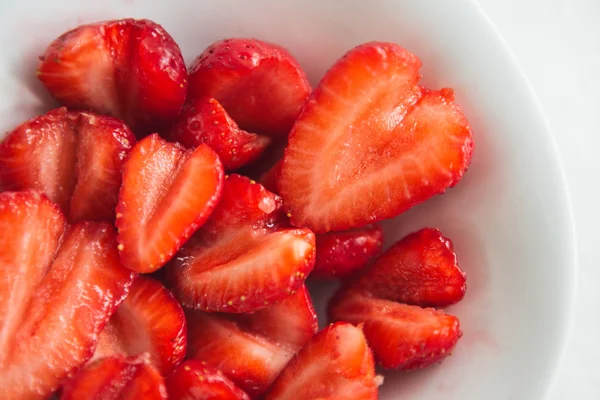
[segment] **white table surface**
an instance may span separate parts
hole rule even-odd
[[[480,0],[480,4],[488,14],[516,56],[542,104],[551,125],[560,150],[570,189],[577,234],[579,263],[577,296],[571,333],[562,367],[548,400],[600,400],[600,189],[600,55],[600,0]]]

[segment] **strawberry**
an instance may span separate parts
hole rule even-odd
[[[189,237],[203,224],[219,201],[223,180],[223,169],[217,154],[206,145],[201,145],[193,150],[185,150],[182,146],[164,141],[158,135],[153,134],[138,142],[130,153],[123,166],[123,181],[119,194],[116,224],[119,232],[118,236],[120,256],[125,266],[135,271],[146,273],[154,271],[166,263]]]
[[[321,235],[317,235],[316,240],[317,245],[315,266],[311,277],[324,279],[339,278],[345,278],[349,276],[366,265],[375,256],[381,251],[383,236],[381,228],[375,225],[371,225],[365,227],[343,232],[333,232]]]
[[[350,399],[355,400],[378,399],[377,387],[379,378],[375,376],[373,357],[361,330],[346,323],[338,323],[329,326],[314,336],[308,343],[292,360],[277,379],[264,399],[268,400]]]
[[[10,190],[14,191],[32,189],[43,192],[54,202],[60,205],[71,221],[85,220],[114,221],[118,192],[121,182],[121,168],[124,158],[135,142],[135,138],[127,126],[115,118],[96,115],[88,112],[70,111],[63,107],[26,121],[7,135],[0,145],[0,190]]]
[[[460,108],[455,104],[453,90],[430,91],[417,86],[421,62],[417,57],[395,44],[374,42],[361,45],[351,50],[328,71],[308,100],[290,133],[277,187],[294,226],[305,226],[317,233],[346,230],[395,216],[415,205],[453,186],[461,179],[469,163],[473,146],[471,129]]]
[[[214,314],[191,310],[187,311],[189,326],[189,356],[204,361],[220,370],[253,398],[259,398],[266,390],[297,351],[308,342],[317,330],[316,315],[306,288],[302,286],[298,291],[281,302],[251,314]]]
[[[375,297],[426,307],[444,307],[458,302],[463,299],[466,289],[466,275],[458,265],[452,242],[441,234],[438,229],[426,228],[406,236],[378,258],[374,264],[368,268],[354,281],[349,285],[351,290],[369,293]]]
[[[281,227],[280,198],[255,182],[234,173],[225,180],[221,201],[207,222],[183,247],[167,267],[166,276],[175,294],[184,306],[208,311],[240,313],[252,312],[282,300],[295,290],[300,287],[313,267],[315,240],[313,232],[306,229],[285,229]]]
[[[188,360],[176,368],[166,379],[167,392],[170,400],[250,400],[247,394],[238,388],[225,376],[219,371],[204,362],[193,360]]]
[[[387,300],[372,297],[355,292],[342,290],[331,301],[329,307],[329,314],[332,321],[345,321],[355,324],[360,324],[379,364],[386,368],[394,368],[404,370],[423,368],[435,363],[439,362],[449,355],[462,334],[460,330],[459,320],[455,317],[434,309],[402,304]]]
[[[201,96],[193,100],[185,106],[182,114],[167,135],[170,140],[176,141],[189,148],[194,148],[202,143],[208,144],[219,156],[226,170],[234,170],[255,160],[262,154],[271,141],[269,137],[246,132],[238,127],[218,101],[210,96]]]
[[[147,362],[144,356],[132,357],[127,358],[115,356],[97,360],[78,371],[76,375],[63,386],[61,400],[77,400],[81,399],[98,400],[135,400],[139,399],[150,400],[167,400],[167,395],[164,381],[159,372]]]
[[[208,47],[193,63],[189,72],[191,98],[208,95],[217,99],[242,129],[275,137],[286,137],[311,89],[304,72],[298,63],[288,51],[276,45],[253,39],[232,38],[219,41]]]
[[[53,41],[46,50],[37,73],[40,80],[54,97],[67,107],[89,109],[99,113],[112,115],[123,119],[139,137],[166,127],[175,120],[181,111],[187,92],[187,74],[184,61],[179,48],[173,39],[160,25],[148,20],[123,19],[83,25],[63,34]]]
[[[118,308],[100,335],[98,345],[94,354],[94,359],[115,355],[125,355],[134,356],[145,352],[149,353],[149,361],[163,375],[169,372],[182,361],[185,355],[187,344],[187,331],[185,318],[183,310],[170,292],[162,286],[160,282],[148,277],[140,276],[132,285],[128,296]]]
[[[91,356],[98,334],[126,294],[135,274],[121,266],[116,248],[116,235],[112,226],[107,223],[80,222],[65,230],[65,219],[58,208],[43,195],[33,192],[5,192],[0,195],[0,244],[3,250],[0,256],[0,266],[4,272],[0,287],[0,306],[3,311],[0,321],[0,399],[44,399],[57,389],[62,380],[82,365]]]

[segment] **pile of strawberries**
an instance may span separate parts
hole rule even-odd
[[[386,368],[409,370],[437,363],[449,354],[461,335],[458,319],[438,309],[462,300],[466,287],[465,275],[458,266],[452,243],[437,230],[427,228],[409,235],[380,256],[384,233],[373,223],[392,217],[458,183],[468,166],[473,148],[471,130],[450,89],[431,90],[418,86],[420,59],[394,43],[363,43],[342,56],[313,91],[297,61],[282,47],[252,39],[226,39],[209,46],[187,71],[178,45],[162,27],[150,21],[126,19],[81,26],[53,40],[41,60],[37,77],[63,106],[21,124],[0,143],[0,307],[0,399],[43,399],[55,394],[62,399],[376,399],[383,378],[375,374],[374,361]],[[318,333],[317,318],[304,280],[310,279],[342,279],[342,287],[329,303],[330,324]]]

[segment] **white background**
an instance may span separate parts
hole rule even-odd
[[[578,240],[579,272],[576,305],[571,335],[562,367],[549,400],[577,400],[600,399],[600,147],[600,0],[509,0],[501,1],[480,0],[480,4],[488,14],[516,56],[542,104],[551,125],[560,150],[571,193]]]

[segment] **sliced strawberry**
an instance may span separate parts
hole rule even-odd
[[[329,314],[332,321],[345,321],[361,326],[379,364],[386,368],[392,368],[404,370],[423,368],[441,361],[449,355],[462,334],[460,329],[459,320],[455,317],[434,309],[402,304],[387,300],[379,299],[355,292],[341,291],[331,301],[329,307]]]
[[[67,107],[89,109],[102,114],[109,114],[123,119],[140,137],[151,132],[164,128],[174,121],[181,111],[187,93],[187,74],[184,61],[179,48],[173,39],[160,25],[147,20],[124,19],[83,25],[65,33],[53,41],[46,50],[38,70],[38,77],[52,95]]]
[[[317,235],[316,242],[317,245],[315,267],[311,276],[324,279],[339,278],[345,278],[367,265],[369,261],[381,251],[383,236],[381,228],[375,225],[370,225],[365,227],[343,232],[334,232],[321,235]]]
[[[250,314],[240,314],[238,320],[253,331],[262,335],[279,344],[290,346],[296,350],[304,346],[318,330],[318,324],[317,317],[309,292],[305,285],[302,285],[296,292],[288,297],[283,301]]]
[[[69,111],[63,107],[27,121],[8,134],[0,146],[0,190],[22,190],[33,189],[43,192],[54,202],[59,204],[72,221],[83,220],[114,221],[118,191],[121,184],[121,169],[124,158],[135,142],[135,138],[129,129],[118,119],[85,112]]]
[[[211,311],[241,313],[252,312],[282,300],[302,285],[314,264],[314,234],[308,229],[280,229],[281,214],[279,197],[267,191],[257,183],[239,175],[230,175],[225,181],[221,201],[207,222],[185,245],[167,267],[167,277],[178,299],[187,307]]]
[[[184,359],[187,346],[187,331],[185,318],[183,310],[170,292],[162,286],[160,282],[148,277],[140,276],[132,285],[128,296],[124,302],[120,305],[99,337],[98,345],[94,354],[95,359],[118,354],[133,356],[146,352],[150,355],[149,362],[164,375],[169,372]]]
[[[288,51],[278,46],[258,40],[234,38],[218,41],[207,48],[193,63],[190,69],[190,97],[194,98],[199,96],[208,95],[217,99],[242,129],[275,137],[286,137],[311,89],[306,77],[298,63]]]
[[[116,235],[113,227],[106,223],[83,222],[70,227],[61,239],[65,221],[59,210],[44,196],[34,192],[10,193],[0,193],[0,243],[3,247],[0,263],[4,277],[0,283],[0,306],[5,310],[0,321],[0,399],[43,399],[56,390],[63,379],[82,365],[91,355],[99,332],[104,326],[118,304],[123,300],[134,277],[133,273],[121,266],[116,248]]]
[[[183,112],[167,135],[170,140],[176,141],[189,148],[194,148],[203,143],[209,145],[219,156],[226,170],[233,170],[252,162],[259,158],[271,141],[270,137],[253,134],[240,129],[217,100],[209,96],[202,96],[190,101],[184,108]]]
[[[213,314],[190,310],[187,315],[189,320],[190,356],[205,361],[220,370],[254,398],[260,397],[278,375],[295,353],[311,339],[318,329],[317,318],[307,288],[303,285],[297,292],[280,302],[251,314],[239,314],[233,315]]]
[[[366,400],[378,398],[378,379],[375,374],[373,357],[361,330],[346,323],[337,323],[329,326],[313,337],[308,343],[292,360],[278,378],[266,396],[266,400],[289,400],[340,399]]]
[[[361,45],[351,50],[330,69],[307,101],[290,134],[278,186],[293,225],[307,227],[318,233],[350,229],[395,216],[436,194],[442,193],[461,179],[469,163],[473,146],[470,127],[460,108],[455,104],[452,90],[428,91],[417,86],[421,62],[417,57],[395,44],[374,42]]]
[[[223,169],[220,161],[215,152],[205,145],[201,145],[193,150],[185,150],[182,146],[164,141],[158,135],[153,134],[138,142],[127,158],[123,168],[123,181],[119,194],[116,223],[119,233],[118,238],[121,258],[125,266],[135,271],[145,273],[154,271],[166,263],[182,245],[206,220],[219,200],[223,181]]]
[[[237,385],[254,399],[260,398],[294,355],[295,349],[287,346],[282,346],[261,335],[254,333],[234,320],[239,316],[214,313],[208,313],[192,310],[186,310],[186,315],[188,322],[188,357],[204,361],[221,371]]]
[[[193,360],[188,360],[179,366],[167,377],[166,382],[167,389],[170,400],[250,400],[249,396],[237,387],[225,376],[221,372],[204,362]]]
[[[406,236],[378,258],[374,264],[368,268],[348,286],[350,290],[369,293],[375,297],[426,307],[444,307],[458,302],[463,299],[466,289],[466,275],[459,267],[452,242],[441,234],[438,229],[426,228]]]
[[[279,178],[281,171],[282,162],[280,160],[267,171],[260,176],[259,182],[268,190],[276,194],[278,190],[277,187],[277,182]]]
[[[97,360],[78,371],[76,375],[63,386],[61,400],[78,400],[82,399],[97,400],[167,400],[167,395],[164,381],[159,372],[142,356],[128,358],[115,356]]]

